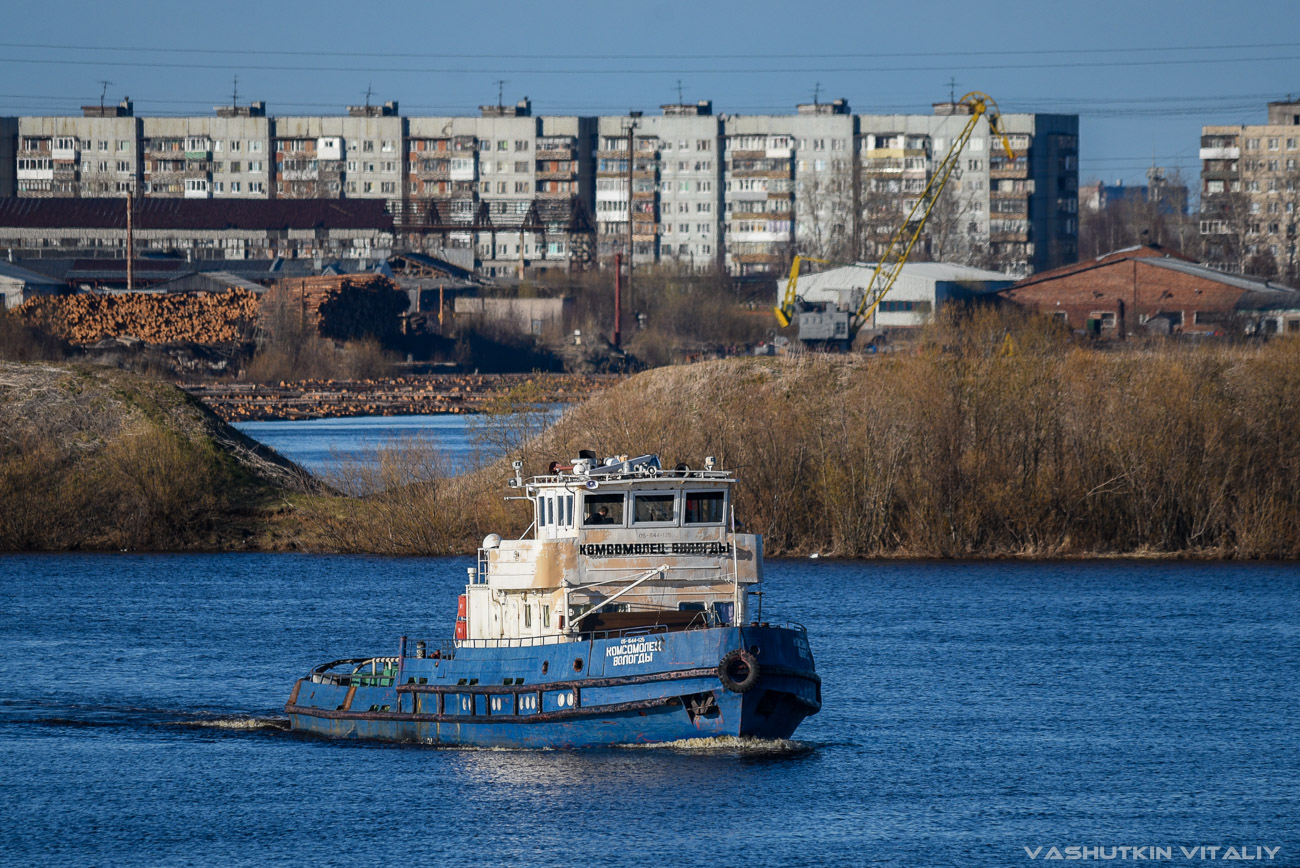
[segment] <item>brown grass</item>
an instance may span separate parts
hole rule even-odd
[[[1045,322],[988,312],[938,326],[909,353],[866,358],[806,355],[777,359],[738,359],[653,371],[639,375],[574,409],[542,437],[514,450],[532,474],[584,447],[606,454],[658,452],[666,462],[699,465],[707,454],[738,473],[737,514],[774,554],[816,551],[840,556],[1059,556],[1144,553],[1217,557],[1291,558],[1300,555],[1300,342],[1285,340],[1250,346],[1177,346],[1110,353],[1072,345]],[[498,498],[509,472],[504,461],[452,485],[460,505]],[[459,546],[468,551],[483,532],[522,532],[527,515],[506,526],[466,522]],[[461,507],[430,505],[434,513]]]

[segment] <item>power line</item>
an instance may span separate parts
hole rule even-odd
[[[1268,43],[1212,44],[1176,46],[1158,46],[1001,50],[916,51],[883,53],[827,53],[820,50],[798,53],[764,55],[774,59],[803,59],[812,54],[819,57],[839,59],[894,57],[1015,56],[1102,54],[1159,53],[1186,51],[1297,48],[1300,42],[1273,42]],[[127,53],[180,54],[188,55],[201,54],[251,56],[276,56],[432,59],[481,59],[484,53],[460,54],[438,52],[418,53],[386,52],[264,50],[248,49],[172,48],[153,46],[119,46],[0,42],[0,48],[14,48],[65,51],[70,50]],[[708,54],[696,52],[687,54],[594,54],[582,56],[595,60],[648,60],[715,59],[722,60],[751,59],[753,54]],[[493,57],[512,60],[575,59],[571,53],[522,54],[518,53],[493,53]]]
[[[454,67],[443,68],[302,66],[239,63],[235,65],[103,60],[0,58],[0,63],[27,64],[193,70],[299,72],[352,74],[359,73],[377,73],[407,75],[466,75],[497,74],[551,76],[618,75],[627,76],[662,75],[662,69],[590,68],[580,69],[544,68]],[[944,64],[937,66],[785,67],[754,67],[719,69],[680,69],[681,74],[724,76],[766,74],[852,73],[907,74],[948,71],[999,71],[1044,69],[1157,67],[1161,66],[1259,63],[1300,60],[1300,55],[1263,56],[1188,59],[1005,64]]]

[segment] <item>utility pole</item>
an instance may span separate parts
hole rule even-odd
[[[619,348],[621,343],[621,254],[615,253],[615,281],[613,338],[612,342],[615,348]]]
[[[133,291],[134,277],[133,265],[134,257],[133,213],[134,193],[134,184],[129,182],[127,193],[127,255],[126,268],[127,292]]]
[[[634,153],[634,133],[638,120],[643,114],[639,111],[629,111],[628,138],[628,217],[627,264],[627,292],[630,304],[632,300],[632,278],[634,258],[634,168],[635,164]]]

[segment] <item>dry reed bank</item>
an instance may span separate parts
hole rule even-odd
[[[873,357],[802,356],[730,360],[651,370],[602,392],[544,430],[537,379],[504,396],[476,423],[484,454],[506,457],[476,473],[452,477],[429,444],[395,444],[374,467],[343,466],[329,491],[229,427],[177,388],[109,369],[62,365],[0,363],[0,550],[119,549],[295,549],[410,554],[466,554],[489,532],[520,534],[532,519],[524,503],[503,500],[509,460],[521,457],[529,474],[587,447],[603,454],[658,452],[666,463],[699,465],[708,454],[738,474],[736,515],[751,530],[764,534],[768,553],[928,557],[1136,555],[1288,559],[1300,556],[1300,340],[1244,345],[1161,345],[1105,351],[1075,345],[1048,324],[989,313],[936,327],[909,351]]]
[[[737,514],[749,529],[763,533],[769,554],[821,553],[845,556],[975,557],[1134,554],[1228,558],[1293,558],[1300,554],[1300,341],[1278,340],[1263,345],[1195,346],[1169,344],[1107,352],[1075,346],[1045,323],[986,314],[936,327],[914,351],[868,358],[807,355],[777,359],[738,359],[654,370],[632,378],[572,410],[550,430],[513,450],[532,474],[584,447],[605,454],[658,452],[666,462],[699,465],[707,454],[738,473]],[[531,518],[517,505],[503,506],[505,461],[468,477],[393,488],[357,509],[334,513],[324,536],[343,549],[407,552],[471,551],[485,532],[520,533]]]

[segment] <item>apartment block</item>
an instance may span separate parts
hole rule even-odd
[[[962,261],[1021,276],[1074,261],[1077,255],[1078,167],[1078,122],[1074,115],[1002,114],[999,121],[1015,159],[1010,159],[1000,138],[992,134],[986,119],[981,117],[963,149],[943,197],[932,213],[923,242],[926,255],[935,260]],[[967,108],[962,104],[938,103],[932,115],[862,115],[858,117],[859,225],[855,234],[867,258],[880,252],[901,219],[911,208],[970,119]]]
[[[115,106],[83,106],[83,117],[22,117],[17,119],[16,190],[18,196],[63,197],[125,195],[140,179],[141,121],[134,117],[132,103],[128,97]]]
[[[627,249],[629,194],[632,202],[633,243],[636,263],[675,262],[696,270],[715,267],[722,255],[722,144],[720,119],[713,116],[711,101],[661,106],[661,116],[633,117],[600,117],[595,203],[600,255],[604,260]],[[635,161],[629,177],[627,134],[635,119]]]
[[[18,138],[18,119],[13,117],[0,117],[0,198],[11,197],[15,196],[17,192],[16,175],[16,153]]]
[[[248,106],[223,106],[214,108],[215,117],[142,118],[140,149],[142,161],[139,189],[143,195],[154,198],[206,198],[267,199],[274,189],[273,176],[274,159],[270,120],[265,116],[265,104],[256,102]]]
[[[480,105],[478,116],[407,117],[395,102],[348,107],[346,115],[269,116],[263,103],[217,107],[213,117],[135,118],[129,99],[110,107],[86,107],[82,117],[0,118],[0,149],[5,148],[4,123],[15,125],[12,156],[0,151],[0,193],[25,197],[124,196],[130,189],[148,198],[317,200],[366,199],[382,201],[393,216],[397,245],[418,252],[456,251],[489,276],[514,275],[554,268],[583,269],[630,252],[636,264],[672,263],[693,270],[720,268],[740,277],[783,273],[795,252],[841,262],[877,256],[968,119],[962,105],[936,104],[933,115],[854,115],[845,100],[804,104],[788,115],[715,115],[711,101],[667,105],[653,116],[534,116],[527,98],[512,105]],[[1010,114],[1001,119],[1019,159],[1007,162],[981,119],[925,238],[923,255],[1026,273],[1072,261],[1077,247],[1077,116]]]
[[[1199,155],[1202,164],[1200,233],[1204,236],[1207,263],[1217,268],[1237,273],[1247,261],[1260,256],[1256,270],[1294,277],[1297,272],[1297,212],[1300,208],[1300,101],[1269,102],[1267,124],[1203,126]]]

